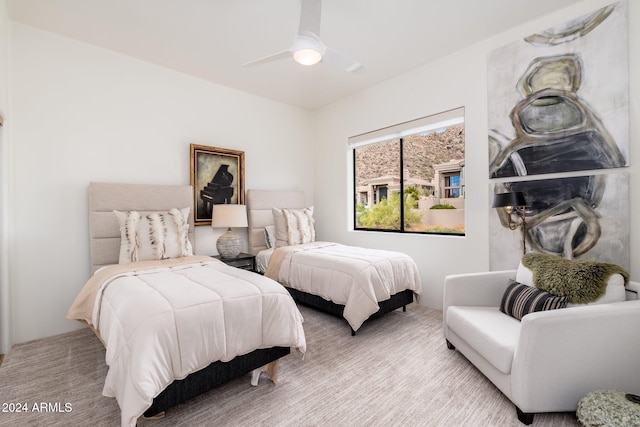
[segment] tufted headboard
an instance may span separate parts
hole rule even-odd
[[[192,207],[189,218],[189,238],[195,254],[195,236],[193,206],[193,194],[191,186],[168,185],[120,184],[90,182],[89,187],[89,231],[90,243],[91,275],[101,266],[119,263],[120,240],[120,228],[113,210],[126,211],[134,210],[143,212],[162,211],[167,211],[172,208],[179,208]]]
[[[273,207],[282,208],[305,208],[304,191],[255,190],[249,189],[246,195],[246,201],[249,231],[248,229],[249,252],[254,255],[267,248],[265,243],[264,230],[265,226],[274,224],[272,209]]]

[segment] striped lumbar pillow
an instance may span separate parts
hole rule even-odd
[[[504,293],[500,307],[501,311],[519,320],[527,314],[539,311],[550,310],[564,308],[567,306],[567,298],[554,295],[542,290],[515,281],[511,281]]]

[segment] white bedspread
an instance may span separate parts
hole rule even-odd
[[[256,349],[276,346],[293,347],[304,353],[306,346],[301,315],[289,294],[282,286],[263,276],[229,266],[212,258],[196,262],[186,257],[185,263],[174,263],[135,271],[137,264],[131,264],[132,270],[124,273],[120,264],[113,276],[101,270],[100,275],[107,277],[99,286],[92,309],[92,325],[106,346],[106,362],[109,368],[102,394],[117,398],[121,411],[122,426],[135,426],[137,418],[151,405],[153,399],[172,382],[205,367],[215,361],[227,361]],[[72,313],[81,311],[73,304],[69,316],[75,318]],[[85,295],[94,295],[89,291],[82,290]]]
[[[397,293],[410,288],[418,296],[421,292],[421,281],[417,265],[408,255],[399,252],[362,248],[326,242],[316,242],[305,244],[277,248],[271,256],[266,275],[289,287],[318,296],[335,303],[345,305],[343,316],[356,332],[365,320],[379,310],[378,302],[386,300]]]

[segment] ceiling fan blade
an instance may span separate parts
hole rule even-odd
[[[343,69],[348,72],[357,73],[365,69],[364,65],[355,60],[332,49],[327,48],[323,57],[322,62],[331,65],[339,67]]]
[[[299,28],[299,34],[311,33],[317,37],[319,36],[320,30],[322,0],[301,0],[301,10]]]
[[[355,73],[362,71],[366,68],[360,63],[347,56],[326,47],[319,37],[321,17],[322,0],[300,0],[301,4],[299,31],[290,49],[274,54],[243,64],[243,66],[250,66],[257,65],[288,57],[293,56],[296,61],[304,65],[315,65],[320,57],[322,62],[332,66],[339,67],[348,72]],[[305,61],[305,55],[310,51],[315,51],[318,56],[309,61]],[[296,54],[300,54],[300,58],[296,58]]]
[[[247,67],[252,66],[274,61],[285,58],[291,57],[292,53],[291,49],[290,49],[273,54],[246,63],[242,66]]]

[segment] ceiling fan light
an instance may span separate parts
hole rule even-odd
[[[293,53],[294,60],[299,63],[303,65],[307,65],[308,66],[316,64],[322,60],[322,54],[318,51],[314,49],[310,48],[304,48],[298,50]]]

